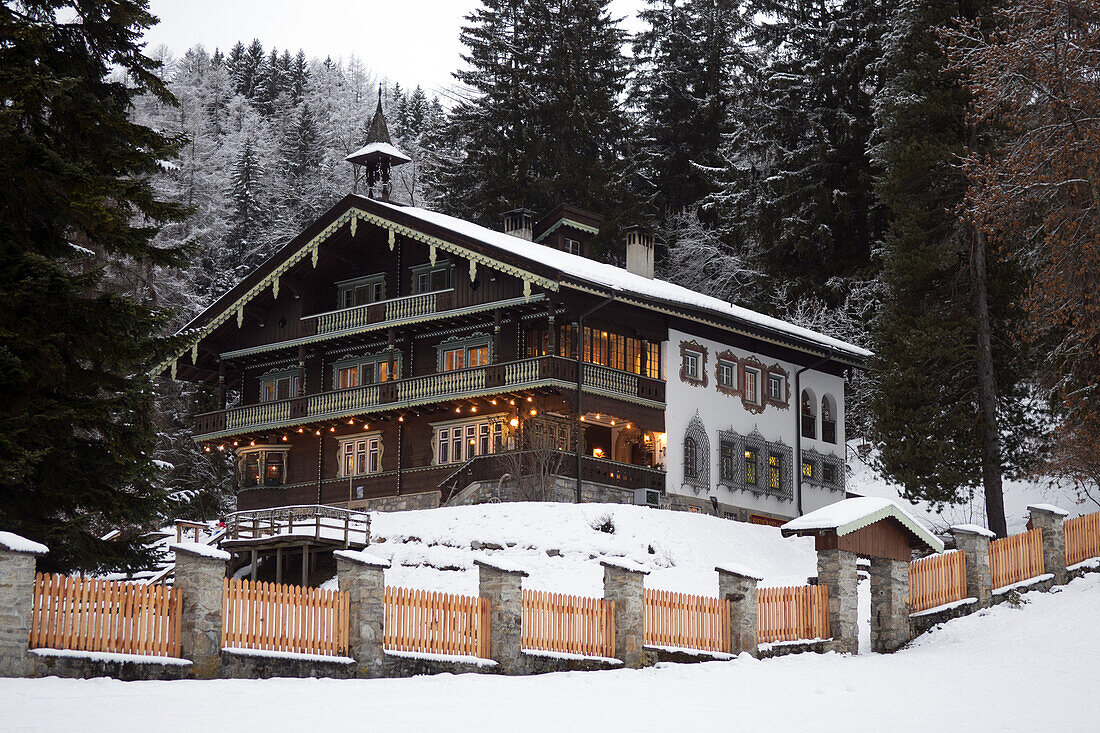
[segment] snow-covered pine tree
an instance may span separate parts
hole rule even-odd
[[[234,267],[225,275],[231,279],[230,285],[245,275],[253,267],[265,258],[259,249],[265,218],[260,206],[262,168],[251,137],[246,137],[242,148],[233,166],[227,194],[232,202],[232,209],[227,223],[226,246]]]

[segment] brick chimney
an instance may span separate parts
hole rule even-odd
[[[655,237],[654,232],[649,228],[638,225],[626,227],[626,268],[629,272],[650,279],[654,278],[654,259]]]

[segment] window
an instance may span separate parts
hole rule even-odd
[[[832,485],[836,485],[836,472],[834,466],[827,462],[825,462],[822,467],[822,480],[825,484]]]
[[[434,426],[435,436],[433,442],[435,454],[435,465],[464,462],[478,456],[502,451],[504,446],[504,436],[505,416],[501,415],[474,421],[468,421]]]
[[[806,390],[803,390],[801,395],[800,404],[800,413],[801,433],[802,437],[810,439],[816,438],[816,417],[814,413],[814,396]]]
[[[379,301],[385,299],[385,274],[376,274],[365,277],[342,281],[336,283],[338,294],[338,308],[349,308]]]
[[[782,465],[782,456],[775,454],[769,454],[768,459],[768,489],[775,491],[779,491],[782,487],[781,473]]]
[[[735,480],[735,459],[736,447],[733,441],[722,439],[720,442],[720,463],[719,468],[720,479],[727,481],[731,481]]]
[[[759,390],[760,370],[746,366],[744,377],[744,397],[745,401],[753,404],[759,404],[760,400],[759,395]]]
[[[812,481],[815,477],[812,463],[808,461],[803,461],[802,466],[802,475],[804,478]]]
[[[267,375],[261,378],[259,402],[270,402],[287,399],[297,396],[299,382],[296,369],[294,372]]]
[[[744,452],[745,462],[744,468],[745,470],[745,484],[752,486],[757,486],[757,454],[755,450],[747,450]]]
[[[687,437],[684,441],[684,475],[685,479],[692,479],[696,478],[698,473],[697,458],[697,447],[694,439]]]
[[[338,368],[338,385],[340,389],[345,389],[355,387],[359,385],[359,380],[360,370],[358,366]]]
[[[701,355],[697,352],[686,350],[682,353],[682,368],[686,377],[697,380],[700,378],[700,367]]]
[[[334,365],[334,389],[347,389],[387,381],[390,375],[389,362],[389,355],[384,353],[365,358],[352,357],[338,362]],[[395,372],[400,374],[400,353],[394,353]]]
[[[718,359],[718,380],[719,386],[729,389],[735,390],[737,386],[736,381],[736,375],[737,367],[736,363],[723,359]]]
[[[457,341],[452,341],[439,347],[439,357],[438,370],[442,372],[453,371],[468,368],[486,366],[490,360],[490,351],[488,337],[480,334],[475,340]]]
[[[774,374],[769,374],[768,380],[769,396],[772,400],[779,401],[784,400],[784,380],[783,376]]]
[[[382,441],[380,433],[376,433],[357,437],[341,441],[339,449],[341,458],[341,469],[340,476],[346,477],[357,476],[381,472]]]
[[[580,255],[581,253],[581,248],[579,240],[568,238],[564,238],[565,250],[571,254]]]
[[[285,483],[287,447],[278,447],[258,446],[240,449],[238,460],[238,482],[241,487],[262,486],[277,486]]]
[[[436,265],[424,265],[412,268],[413,276],[413,287],[416,294],[446,290],[452,288],[452,279],[453,267],[450,262],[444,262]]]
[[[660,379],[660,342],[651,342],[585,327],[584,332],[584,360],[645,376],[654,379]],[[576,333],[572,325],[558,326],[554,354],[567,358],[576,358]],[[526,355],[532,357],[551,354],[548,331],[535,331],[528,334]]]

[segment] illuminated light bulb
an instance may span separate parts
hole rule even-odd
[[[519,421],[517,418],[513,418],[509,421],[509,425],[514,428],[518,427],[519,423]]]
[[[335,432],[335,426],[330,426],[329,431],[331,432]]]
[[[225,446],[223,445],[219,445],[218,448],[219,451],[224,451]]]
[[[238,441],[234,441],[233,444],[234,447],[236,447],[240,444],[239,443]]]
[[[527,398],[527,402],[532,402],[533,400],[534,399],[530,396],[528,397]]]
[[[581,415],[579,419],[582,422],[586,421],[585,420],[585,416]]]
[[[287,435],[283,435],[282,437],[282,441],[286,442],[288,441],[288,437]]]
[[[303,427],[299,427],[297,430],[298,433],[302,433],[304,432],[304,428]]]
[[[460,407],[456,407],[455,410],[456,413],[461,413],[461,409]]]
[[[610,424],[612,425],[610,426],[615,426],[616,424],[616,423],[613,419]]]
[[[470,408],[472,413],[476,413],[477,412],[477,408],[478,407],[474,406]]]
[[[537,415],[537,410],[535,409],[531,409],[530,411],[530,415],[534,416]]]
[[[251,446],[255,446],[255,441],[253,440],[248,444]]]
[[[513,399],[514,400],[510,400],[509,403],[512,406],[516,405],[515,404],[515,400]]]
[[[321,436],[321,432],[320,430],[316,430],[315,433],[316,436]]]
[[[204,449],[205,452],[211,452],[211,450],[210,446],[205,446]]]
[[[364,431],[369,430],[369,424],[364,423],[363,427]]]
[[[497,405],[497,401],[498,400],[494,399],[490,401],[492,405]]]
[[[348,425],[354,425],[354,419],[349,419],[347,422]]]
[[[398,420],[400,421],[398,422],[404,422],[404,416],[399,416]]]
[[[598,412],[595,416],[596,419],[599,420],[601,416],[600,415]]]
[[[632,424],[630,423],[629,422],[626,426],[627,429],[631,429],[632,428]]]

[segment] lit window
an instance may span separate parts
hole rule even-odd
[[[453,371],[465,368],[465,358],[466,350],[463,348],[449,349],[443,352],[443,371]]]
[[[479,341],[471,344],[460,346],[449,346],[440,350],[439,369],[445,372],[468,368],[479,367],[488,365],[490,357],[488,341]]]
[[[237,467],[239,485],[243,487],[258,486],[273,486],[282,485],[285,481],[287,448],[274,449],[267,447],[257,447],[253,448],[240,449]]]
[[[747,485],[757,486],[757,455],[755,450],[746,450],[744,454],[745,458],[745,481]]]
[[[287,399],[297,396],[298,378],[296,374],[284,374],[262,377],[260,388],[260,402],[268,402]]]
[[[388,354],[380,354],[367,359],[355,360],[351,359],[334,364],[334,387],[338,389],[345,389],[387,381],[390,374]],[[401,371],[396,367],[397,372]]]
[[[353,366],[338,369],[338,383],[340,389],[352,388],[358,386],[359,382],[359,366]]]
[[[719,359],[718,364],[718,381],[720,386],[731,389],[736,389],[736,364],[727,360]]]
[[[781,456],[774,454],[769,454],[768,459],[768,488],[774,490],[779,490],[781,487],[781,469],[782,461]]]
[[[814,478],[813,463],[804,461],[802,464],[802,475],[804,478],[812,480]]]
[[[435,427],[435,464],[440,465],[467,461],[479,455],[484,455],[502,451],[504,446],[504,419],[500,417]]]
[[[759,404],[759,386],[760,372],[756,369],[747,367],[745,370],[744,381],[744,397],[747,402],[754,404]]]
[[[343,441],[340,445],[341,460],[341,475],[346,477],[363,475],[380,472],[382,448],[381,435],[369,435]]]
[[[470,367],[484,366],[488,364],[489,354],[489,349],[487,345],[471,347],[467,350],[467,365]]]

